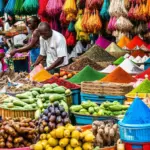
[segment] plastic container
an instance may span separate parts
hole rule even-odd
[[[119,123],[120,137],[123,142],[132,143],[149,143],[150,141],[150,124],[146,124],[130,125],[122,123],[122,121],[119,121]]]
[[[150,66],[150,58],[145,62],[144,63],[144,70],[147,70]]]
[[[15,60],[13,60],[14,64],[14,68],[15,72],[29,72],[30,68],[29,70],[29,60],[27,56],[25,59]]]
[[[140,143],[134,144],[136,143],[125,143],[125,150],[150,150],[150,143],[143,143],[145,144]]]
[[[88,125],[93,123],[93,121],[98,120],[100,121],[113,120],[116,122],[119,121],[117,119],[113,117],[103,116],[100,117],[94,116],[83,115],[77,114],[74,113],[75,121],[77,125]]]
[[[84,101],[92,100],[90,101],[94,102],[98,104],[102,104],[103,102],[110,101],[110,102],[117,101],[121,103],[122,104],[124,104],[125,98],[125,96],[116,96],[102,95],[88,94],[83,93],[81,92],[80,96],[81,94],[81,103]]]
[[[77,105],[81,104],[80,95],[80,89],[74,89],[70,90],[72,91],[72,103],[73,105]]]

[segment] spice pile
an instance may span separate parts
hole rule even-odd
[[[111,52],[126,52],[118,46],[113,42],[106,48],[106,51],[110,53]]]
[[[142,69],[135,64],[130,60],[128,58],[124,60],[119,66],[127,72],[127,73],[132,74],[138,74],[144,71],[142,70],[144,69]]]
[[[124,36],[122,36],[118,42],[117,45],[122,48],[125,48],[126,46],[130,41],[130,39],[128,37]]]
[[[142,83],[130,92],[129,94],[132,93],[150,93],[150,81],[147,79],[145,79]]]
[[[101,66],[87,57],[84,57],[74,62],[68,66],[68,69],[72,71],[80,71],[85,67],[88,65],[89,66],[92,68],[94,68],[96,70],[100,70],[103,68]]]
[[[117,59],[117,60],[112,63],[115,65],[120,65],[125,59],[122,55],[121,57]]]
[[[134,82],[137,80],[135,79],[120,67],[117,67],[114,71],[99,81],[104,82],[109,82],[124,83],[129,83]]]
[[[84,81],[93,81],[101,79],[104,77],[105,77],[105,75],[95,70],[89,66],[87,66],[78,73],[70,79],[67,81],[74,83],[79,84]]]
[[[116,69],[116,66],[114,65],[109,65],[109,66],[99,72],[106,73],[110,73]]]
[[[124,119],[122,121],[123,123],[128,124],[145,124],[150,123],[150,110],[146,104],[139,98],[135,98],[135,99],[129,108],[126,114],[125,115]]]
[[[87,51],[82,55],[77,58],[82,58],[86,56],[92,60],[96,62],[111,61],[115,61],[115,57],[114,57],[107,52],[103,49],[96,45],[93,46]]]
[[[69,89],[76,89],[80,88],[80,86],[67,81],[59,78],[55,76],[54,76],[48,80],[47,80],[43,83],[49,83],[50,84],[55,83],[59,85],[59,86],[63,86]]]
[[[97,40],[95,44],[104,49],[105,49],[112,43],[103,37],[101,35]]]
[[[148,69],[141,73],[136,76],[137,79],[145,79],[147,76],[150,81],[150,68],[148,68]]]
[[[144,51],[140,50],[136,50],[136,51],[131,52],[131,56],[136,57],[138,56],[143,57],[146,55],[147,57],[147,55]]]

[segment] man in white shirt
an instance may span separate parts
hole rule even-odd
[[[38,65],[46,56],[46,70],[51,72],[52,73],[53,73],[61,67],[67,65],[68,63],[68,57],[66,41],[64,36],[58,32],[51,29],[48,23],[44,22],[43,22],[38,26],[38,30],[40,34],[40,54],[37,60],[34,65],[34,66]]]

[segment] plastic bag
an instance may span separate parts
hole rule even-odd
[[[131,7],[128,13],[128,17],[130,18],[134,18],[134,4],[132,3]]]
[[[116,23],[116,27],[118,30],[125,31],[130,31],[132,29],[133,25],[130,21],[130,20],[122,16],[118,18]]]
[[[69,32],[67,29],[65,36],[67,45],[70,46],[74,46],[76,43],[76,37],[74,33],[73,32]]]
[[[102,8],[100,12],[100,15],[103,19],[108,20],[110,19],[110,16],[108,10],[110,4],[110,0],[104,0],[104,2],[102,6]]]
[[[25,0],[23,4],[23,7],[27,15],[28,14],[33,14],[37,13],[38,9],[39,4],[38,6],[38,0]]]
[[[12,15],[14,14],[14,9],[16,0],[9,0],[6,5],[4,11],[6,13]]]
[[[69,21],[75,21],[76,20],[76,16],[75,13],[71,13],[67,14],[66,20]]]
[[[46,11],[50,16],[54,16],[60,14],[60,13],[62,9],[63,3],[62,5],[62,0],[49,0],[46,6]]]
[[[0,0],[0,16],[3,16],[4,12],[4,1],[2,0]]]
[[[69,24],[69,23],[66,19],[66,15],[62,10],[60,17],[60,19],[59,19],[63,27],[64,26],[65,26]]]
[[[42,82],[46,80],[51,78],[53,76],[45,70],[41,64],[40,64],[34,68],[30,73],[29,75],[29,79],[32,81]]]
[[[109,31],[113,31],[116,30],[116,26],[115,25],[117,20],[116,17],[111,17],[109,23],[108,22],[108,27],[107,27]]]
[[[92,10],[95,9],[99,9],[103,2],[103,0],[86,0],[86,8],[88,8]]]
[[[66,0],[63,6],[63,11],[68,14],[71,13],[76,13],[77,10],[75,0]]]
[[[87,31],[88,31],[87,24],[87,20],[89,19],[90,15],[90,10],[85,8],[84,13],[82,19],[82,23],[81,23],[84,30]]]
[[[49,22],[51,29],[58,31],[59,30],[58,25],[58,24],[55,18],[51,18],[50,23]]]
[[[118,17],[123,16],[127,16],[127,11],[125,7],[124,2],[123,0],[111,0],[110,4],[109,11],[110,16],[114,16]]]
[[[43,16],[47,15],[46,14],[46,8],[48,1],[49,0],[38,0],[39,4],[38,15]]]

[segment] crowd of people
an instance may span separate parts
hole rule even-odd
[[[8,54],[10,55],[7,55],[11,58],[15,56],[15,54],[20,53],[28,53],[30,57],[30,68],[32,69],[39,64],[42,64],[45,68],[45,69],[51,73],[59,72],[59,68],[68,65],[68,63],[72,61],[72,58],[74,58],[80,55],[86,51],[90,46],[90,44],[86,41],[78,41],[75,46],[70,51],[67,46],[65,37],[60,33],[56,31],[51,29],[49,24],[46,22],[41,22],[39,18],[36,16],[31,16],[25,22],[28,33],[26,34],[19,34],[10,38],[7,38],[7,36],[3,35],[0,38],[0,72],[6,71],[6,64],[4,60],[6,56],[6,51],[9,50]],[[13,26],[15,22],[12,18],[6,20],[2,20],[3,22],[1,26],[1,30],[7,31]],[[18,48],[14,47],[15,43],[20,44]],[[8,49],[11,47],[11,50]]]

